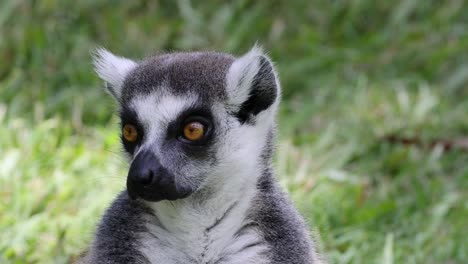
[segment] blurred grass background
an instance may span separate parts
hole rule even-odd
[[[278,177],[308,221],[330,263],[433,263],[460,264],[468,261],[467,225],[468,221],[468,151],[458,146],[446,151],[440,144],[424,147],[437,139],[451,140],[466,137],[468,130],[468,2],[461,0],[418,0],[378,1],[367,0],[255,1],[244,0],[225,2],[212,0],[202,1],[115,1],[1,0],[0,8],[0,263],[68,263],[88,244],[99,216],[118,191],[124,187],[127,164],[121,155],[113,103],[92,70],[90,51],[98,46],[103,46],[118,54],[136,59],[163,50],[216,50],[242,54],[258,41],[269,53],[278,66],[285,96],[280,113],[280,141],[276,161]],[[384,139],[390,135],[418,139],[422,144],[401,144]]]

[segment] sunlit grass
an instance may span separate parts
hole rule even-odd
[[[460,233],[468,216],[465,203],[468,196],[464,189],[468,180],[468,156],[465,149],[456,150],[443,153],[441,146],[430,149],[420,146],[402,145],[386,142],[384,135],[395,133],[426,139],[439,136],[451,138],[451,133],[464,126],[467,112],[458,106],[447,105],[447,100],[432,87],[420,84],[414,93],[404,83],[391,88],[381,84],[357,82],[356,86],[347,87],[349,96],[339,96],[337,91],[330,99],[333,103],[324,102],[318,107],[319,111],[310,110],[308,122],[298,122],[302,132],[282,143],[277,156],[277,166],[281,180],[311,224],[319,230],[322,243],[332,263],[416,263],[442,263],[449,261],[460,263],[467,257],[467,247]],[[283,123],[294,122],[285,117]],[[300,142],[294,145],[290,139]],[[444,127],[451,132],[442,132]]]
[[[0,220],[0,245],[1,259],[20,263],[24,261],[29,263],[39,261],[43,263],[54,261],[63,262],[80,251],[88,241],[93,231],[93,227],[102,211],[118,190],[122,188],[125,178],[122,173],[124,161],[118,154],[110,151],[116,144],[115,135],[102,128],[94,128],[80,134],[71,134],[72,128],[67,122],[57,119],[43,120],[32,127],[20,119],[7,121],[3,120],[0,145],[2,152],[0,159],[0,211],[2,216]]]
[[[385,139],[389,135],[420,139],[424,143],[436,139],[451,140],[468,135],[468,65],[467,2],[462,0],[440,1],[320,1],[152,1],[39,1],[0,0],[0,170],[0,263],[66,263],[73,259],[88,245],[98,219],[111,200],[125,185],[126,161],[120,150],[112,101],[105,93],[92,70],[90,51],[100,44],[119,54],[136,58],[159,51],[213,49],[241,54],[258,42],[264,46],[278,67],[282,83],[284,101],[280,110],[279,145],[275,161],[279,179],[307,220],[331,263],[438,263],[462,264],[468,259],[468,246],[465,229],[468,217],[468,152],[459,148],[444,152],[443,147],[392,143]]]

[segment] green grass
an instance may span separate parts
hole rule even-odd
[[[0,2],[0,166],[0,263],[69,263],[89,242],[100,215],[118,191],[124,187],[127,166],[119,144],[112,100],[105,94],[99,81],[92,71],[89,52],[100,44],[119,54],[137,58],[159,51],[213,49],[241,54],[258,41],[268,50],[279,70],[284,92],[284,98],[279,117],[280,127],[279,148],[275,159],[279,179],[308,221],[330,263],[465,263],[468,258],[467,227],[468,219],[468,153],[466,149],[443,151],[441,147],[430,148],[392,143],[384,139],[389,135],[420,138],[425,143],[437,138],[451,139],[468,135],[468,4],[461,0],[441,1],[370,1],[253,1],[243,0],[221,5],[218,1],[132,1],[27,1],[5,0]]]

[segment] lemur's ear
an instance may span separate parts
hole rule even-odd
[[[93,62],[95,70],[98,75],[105,83],[107,90],[118,102],[120,99],[123,83],[127,74],[133,69],[137,66],[137,63],[129,59],[117,56],[106,50],[102,48],[97,48],[93,55]]]
[[[265,110],[276,110],[280,95],[280,87],[277,76],[272,63],[268,57],[264,54],[260,48],[255,46],[249,52],[233,62],[227,74],[227,82],[228,104],[241,122],[249,121]]]

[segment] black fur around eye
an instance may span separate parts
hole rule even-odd
[[[178,137],[177,135],[178,140],[184,143],[195,145],[202,145],[207,143],[211,136],[213,128],[212,123],[209,119],[202,116],[188,116],[184,121],[180,123]]]
[[[129,154],[133,154],[136,148],[140,145],[143,138],[143,133],[140,131],[142,131],[138,126],[130,125],[131,126],[133,127],[132,131],[124,131],[129,128],[128,127],[128,123],[127,125],[123,126],[121,136],[121,141],[124,148]]]
[[[129,154],[133,154],[135,149],[141,142],[144,136],[143,126],[139,122],[136,113],[130,109],[126,108],[122,108],[120,112],[121,124],[121,140],[124,148]]]

